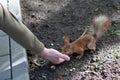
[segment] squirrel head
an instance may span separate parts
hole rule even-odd
[[[87,49],[94,50],[95,52],[96,48],[96,39],[92,36],[90,40],[90,41],[87,46],[89,48]]]

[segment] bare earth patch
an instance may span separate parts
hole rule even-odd
[[[38,62],[42,65],[39,67],[31,63],[31,57],[32,56],[28,55],[30,79],[33,80],[120,80],[120,0],[21,0],[22,13],[23,17],[23,21],[26,26],[44,43],[46,47],[54,48],[60,51],[61,51],[61,47],[63,46],[63,37],[64,35],[68,35],[72,38],[72,42],[73,41],[79,37],[84,31],[86,26],[90,26],[92,24],[92,20],[93,16],[101,14],[106,14],[110,16],[112,21],[112,24],[110,30],[98,41],[97,46],[97,50],[95,54],[89,54],[88,50],[80,60],[75,59],[75,56],[72,56],[70,61],[58,65],[54,65],[47,61],[42,59],[41,57]],[[27,52],[30,53],[32,52]]]

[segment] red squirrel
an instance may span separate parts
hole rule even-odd
[[[98,39],[102,36],[105,31],[106,30],[110,27],[111,21],[110,23],[110,18],[108,16],[104,15],[98,15],[100,16],[96,16],[93,18],[93,22],[92,26],[93,24],[94,33],[90,35],[91,34],[87,34],[83,35],[76,40],[74,42],[70,43],[70,37],[68,36],[64,36],[64,46],[62,48],[62,53],[69,55],[74,54],[72,53],[77,53],[78,54],[76,58],[79,59],[83,56],[85,50],[91,50],[96,51],[96,41],[98,41]]]

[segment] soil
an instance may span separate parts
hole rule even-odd
[[[63,37],[64,35],[68,35],[71,37],[71,41],[73,41],[82,35],[86,27],[92,25],[92,20],[94,16],[101,14],[106,14],[110,16],[111,20],[111,27],[109,31],[97,42],[97,51],[93,54],[88,54],[91,52],[87,51],[86,51],[83,57],[79,60],[75,58],[75,55],[72,56],[70,61],[62,63],[63,64],[55,65],[53,64],[48,61],[44,60],[40,57],[38,62],[42,65],[41,66],[37,66],[32,63],[31,62],[31,55],[28,55],[29,68],[30,80],[120,80],[120,25],[120,0],[21,0],[21,2],[23,22],[39,39],[41,41],[45,44],[46,47],[58,49],[56,50],[61,51],[61,47],[63,46]],[[30,53],[32,52],[27,52]]]

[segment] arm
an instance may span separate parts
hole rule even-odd
[[[45,48],[44,44],[38,40],[38,38],[26,27],[23,23],[19,21],[7,10],[2,7],[2,5],[0,5],[0,29],[1,29],[5,32],[18,43],[22,45],[25,48],[34,52],[38,54],[44,58],[47,59],[52,62],[58,64],[66,60],[69,60],[69,57],[65,55],[61,54],[61,53],[54,49],[51,49]]]
[[[1,12],[0,17],[0,26],[1,24],[0,28],[11,37],[17,42],[23,46],[24,48],[34,51],[36,53],[37,53],[41,52],[44,48],[44,47],[43,43],[38,40],[36,36],[34,36],[32,32],[21,22],[16,19],[9,11],[5,9],[1,6],[0,7],[0,14]]]

